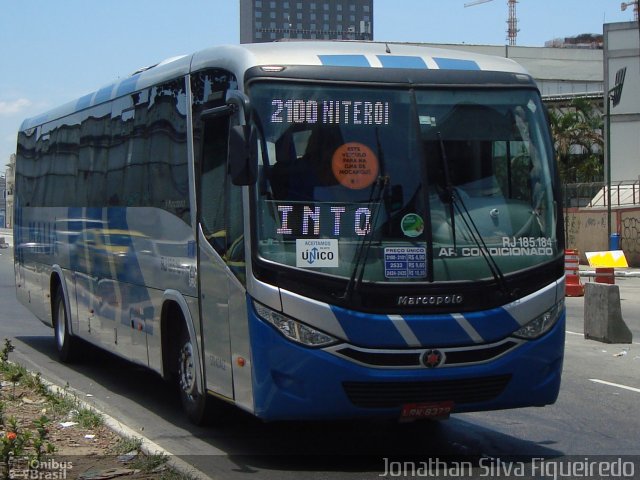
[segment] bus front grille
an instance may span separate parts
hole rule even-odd
[[[431,349],[424,348],[408,350],[393,350],[367,349],[349,345],[339,345],[326,350],[347,359],[360,364],[377,368],[427,368],[422,361],[423,355]],[[521,340],[510,338],[493,344],[479,345],[464,347],[447,347],[438,349],[444,356],[441,367],[449,367],[464,366],[489,362],[501,357],[521,345]]]
[[[511,379],[511,375],[498,375],[492,376],[454,380],[446,380],[411,382],[343,382],[343,387],[350,401],[356,406],[363,408],[388,408],[399,407],[404,404],[446,401],[452,401],[456,404],[478,403],[492,400],[502,393]]]

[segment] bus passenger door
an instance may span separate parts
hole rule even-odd
[[[200,308],[204,353],[203,361],[207,389],[229,398],[233,398],[233,382],[231,356],[229,316],[229,305],[231,277],[226,258],[229,247],[229,219],[230,200],[229,193],[230,183],[228,179],[226,164],[227,156],[227,141],[229,126],[229,116],[209,118],[204,122],[198,184],[198,195],[199,287],[201,303]]]

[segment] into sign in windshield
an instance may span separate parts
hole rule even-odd
[[[551,161],[543,112],[535,90],[402,89],[256,83],[251,90],[256,122],[262,134],[256,220],[259,257],[290,267],[350,278],[356,265],[363,269],[362,280],[417,282],[491,278],[493,265],[504,274],[546,262],[557,256],[556,221],[551,185]]]

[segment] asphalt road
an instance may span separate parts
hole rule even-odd
[[[215,479],[378,479],[390,466],[411,465],[393,461],[432,462],[447,458],[450,466],[468,459],[499,459],[508,467],[523,455],[581,461],[608,455],[635,461],[635,478],[640,478],[640,278],[618,279],[623,316],[634,334],[634,343],[629,345],[605,344],[583,339],[584,298],[567,298],[568,317],[563,382],[558,402],[553,406],[494,412],[453,415],[449,421],[402,425],[388,422],[294,422],[265,424],[234,409],[229,409],[224,425],[205,428],[193,427],[182,415],[177,395],[157,375],[93,348],[87,348],[81,363],[68,366],[57,362],[52,330],[43,325],[16,301],[11,249],[2,249],[0,258],[0,338],[10,338],[16,347],[13,358],[57,384],[68,385],[87,401]],[[489,471],[488,467],[465,478],[510,477],[505,470]],[[386,478],[402,476],[395,469]],[[532,469],[531,460],[527,460],[527,468]]]

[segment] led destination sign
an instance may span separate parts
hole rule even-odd
[[[364,207],[329,206],[290,204],[279,204],[277,208],[280,226],[275,230],[278,235],[291,235],[302,237],[324,235],[332,237],[337,237],[344,235],[364,236],[371,232],[371,222],[372,212],[370,208]]]
[[[272,99],[273,110],[271,116],[271,123],[346,125],[367,125],[384,126],[390,124],[390,102],[381,101],[345,100],[313,100],[291,99]]]

